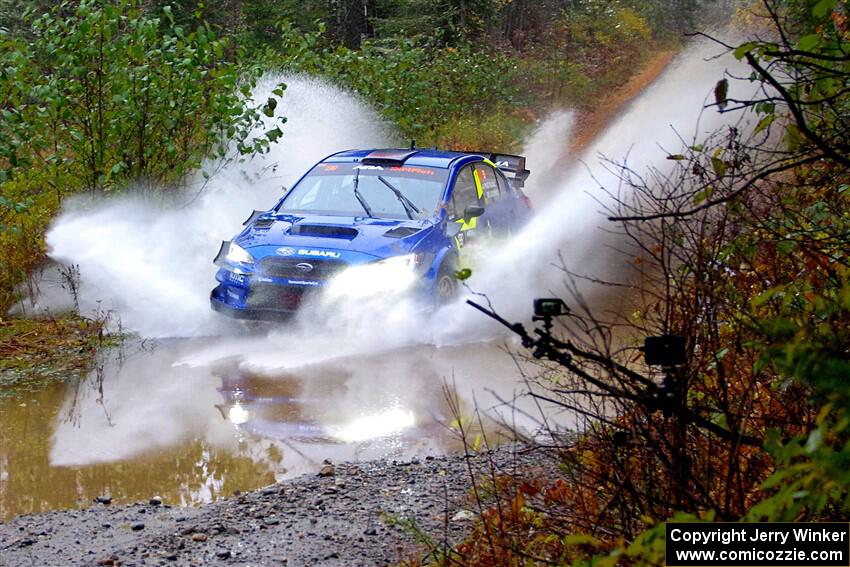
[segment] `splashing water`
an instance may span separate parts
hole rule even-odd
[[[621,182],[616,172],[601,163],[603,156],[641,174],[651,166],[664,168],[667,155],[679,150],[683,140],[701,139],[725,125],[736,123],[742,118],[739,113],[721,114],[711,108],[697,121],[716,83],[728,68],[740,69],[740,64],[729,55],[717,57],[717,46],[707,43],[696,43],[673,60],[661,77],[626,108],[596,139],[579,160],[567,159],[568,167],[559,171],[555,165],[543,170],[555,173],[543,178],[536,177],[532,190],[536,192],[543,190],[552,195],[537,212],[534,221],[495,254],[471,280],[471,286],[489,296],[500,313],[509,319],[526,320],[531,311],[532,297],[564,294],[563,273],[552,265],[563,262],[570,271],[600,278],[615,278],[625,267],[624,258],[612,249],[616,245],[615,237],[605,230],[615,228],[604,218],[604,205],[611,202],[608,191],[615,193]],[[555,154],[565,142],[551,141],[551,133],[568,129],[564,114],[556,113],[539,129],[526,148],[529,166],[533,170],[536,163],[548,164],[547,155]],[[732,89],[743,88],[733,82]],[[547,151],[549,144],[557,145]]]
[[[269,77],[255,91],[256,100],[265,100],[281,79],[289,85],[277,112],[287,116],[283,137],[270,153],[246,162],[227,165],[196,197],[190,192],[183,207],[138,196],[121,197],[93,203],[82,200],[72,201],[47,234],[50,258],[79,266],[81,277],[80,301],[83,312],[97,308],[115,311],[125,326],[149,337],[190,336],[225,332],[226,324],[210,310],[208,295],[214,281],[213,258],[220,242],[235,234],[252,209],[267,209],[277,201],[285,186],[292,183],[315,162],[339,149],[389,145],[393,134],[359,99],[317,80],[297,76]]]
[[[117,310],[124,325],[146,336],[187,336],[224,333],[232,325],[209,309],[208,296],[215,270],[210,261],[220,240],[231,238],[252,208],[267,209],[281,193],[281,186],[290,183],[322,156],[347,147],[378,147],[392,144],[392,134],[360,100],[317,80],[289,76],[281,78],[290,85],[279,108],[288,118],[282,141],[267,156],[224,169],[196,200],[182,208],[156,206],[135,197],[88,205],[73,202],[47,235],[51,258],[79,265],[83,280],[82,306]],[[531,195],[550,195],[528,227],[490,254],[472,276],[471,288],[487,294],[505,317],[526,320],[533,297],[562,291],[559,272],[551,266],[560,253],[569,267],[588,274],[617,271],[620,265],[607,246],[611,242],[600,228],[606,222],[600,212],[606,194],[601,187],[615,188],[620,180],[597,163],[602,155],[618,160],[627,155],[627,165],[637,171],[659,162],[684,139],[699,137],[738,117],[707,111],[696,132],[694,123],[717,79],[735,62],[731,57],[709,58],[717,53],[714,47],[698,43],[677,58],[660,79],[631,104],[579,160],[561,158],[574,118],[570,111],[555,112],[530,138],[525,150],[532,173],[527,191]],[[313,311],[291,326],[272,332],[250,363],[261,368],[282,364],[280,346],[295,339],[314,348],[300,350],[341,356],[414,344],[449,344],[485,340],[498,330],[493,324],[458,301],[424,323],[414,308],[402,301],[386,306],[380,300],[351,302]],[[275,77],[257,89],[260,101],[277,81]],[[285,357],[301,358],[290,350]]]
[[[545,120],[541,122],[528,138],[523,149],[523,155],[527,156],[529,167],[533,168],[532,174],[528,179],[523,190],[538,207],[555,190],[551,181],[553,177],[557,178],[563,174],[568,142],[575,125],[575,112],[568,110],[558,110],[551,113]]]

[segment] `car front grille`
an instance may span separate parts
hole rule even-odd
[[[322,281],[329,279],[345,268],[346,264],[340,261],[323,259],[276,258],[263,259],[260,264],[261,271],[267,276],[300,280]]]
[[[252,308],[288,310],[296,310],[306,299],[312,290],[311,288],[291,286],[286,286],[270,284],[257,284],[252,287],[247,300],[247,307]]]

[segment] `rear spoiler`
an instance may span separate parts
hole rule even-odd
[[[487,152],[463,152],[469,155],[480,155],[490,160],[510,179],[515,187],[519,188],[523,187],[530,172],[526,167],[526,157],[508,154],[502,154]]]

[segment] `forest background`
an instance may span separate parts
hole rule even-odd
[[[718,77],[712,110],[745,109],[757,118],[753,130],[728,128],[666,157],[674,168],[643,175],[622,171],[623,181],[633,190],[610,210],[612,224],[632,241],[630,253],[638,275],[626,284],[641,301],[613,322],[579,310],[539,350],[549,362],[538,393],[588,417],[584,435],[552,444],[561,474],[557,477],[493,478],[472,537],[458,547],[431,546],[431,559],[460,564],[568,564],[663,563],[664,520],[846,520],[850,498],[850,445],[848,407],[850,301],[848,238],[850,231],[850,51],[847,0],[801,0],[746,3],[681,1],[495,0],[222,1],[171,6],[164,2],[129,0],[51,3],[2,0],[0,10],[0,311],[15,303],[31,275],[45,261],[44,232],[66,197],[81,193],[119,193],[132,185],[162,195],[181,191],[205,159],[240,160],[265,151],[285,133],[285,123],[255,129],[277,107],[279,99],[251,100],[252,87],[267,70],[286,70],[316,75],[359,94],[408,140],[455,149],[516,149],[538,118],[561,106],[590,111],[652,58],[680,47],[694,31],[709,35],[730,19],[746,39],[732,44],[716,43],[749,66],[749,77]],[[685,363],[663,373],[611,343],[622,331],[633,336],[684,336]],[[727,99],[728,81],[743,80],[762,87],[748,100]],[[38,322],[9,319],[0,327],[3,340]],[[82,343],[101,331],[82,319]]]

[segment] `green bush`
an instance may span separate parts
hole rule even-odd
[[[256,105],[249,98],[261,70],[256,66],[243,67],[225,58],[231,47],[203,24],[192,30],[176,24],[168,6],[157,16],[145,14],[141,0],[86,1],[60,3],[47,12],[23,15],[29,26],[27,35],[0,31],[0,56],[5,63],[0,72],[0,229],[0,269],[0,313],[14,300],[12,291],[41,257],[43,231],[64,196],[81,190],[110,191],[138,182],[157,190],[177,188],[206,158],[235,159],[263,152],[283,134],[276,123],[263,132],[261,118],[272,115],[278,101],[274,98]],[[283,94],[281,84],[274,94]]]
[[[303,34],[290,25],[284,24],[280,27],[282,38],[278,62],[285,69],[320,75],[359,94],[370,103],[389,121],[398,127],[404,138],[415,139],[421,145],[444,144],[452,131],[449,126],[463,120],[473,120],[499,126],[488,118],[501,114],[510,114],[516,106],[520,91],[514,80],[517,70],[516,61],[506,56],[485,53],[468,46],[439,48],[425,47],[411,40],[367,41],[358,51],[342,46],[328,46],[322,42],[322,31]],[[489,135],[482,126],[478,142],[470,144],[480,148]],[[494,138],[507,139],[502,131]]]
[[[16,294],[16,289],[42,261],[45,252],[43,235],[54,214],[59,210],[60,191],[52,188],[60,184],[74,181],[65,177],[52,177],[34,172],[3,184],[0,196],[0,315],[19,299]]]
[[[4,45],[4,58],[14,63],[0,78],[0,91],[6,95],[0,131],[6,133],[0,152],[9,161],[5,176],[16,175],[17,166],[63,166],[80,174],[82,185],[90,189],[109,189],[140,177],[158,185],[180,181],[210,154],[225,158],[232,138],[242,153],[264,150],[281,132],[274,129],[261,138],[248,138],[260,116],[259,109],[248,105],[250,90],[260,72],[255,68],[244,69],[222,59],[228,42],[217,38],[205,25],[191,31],[175,24],[167,6],[160,17],[145,16],[137,0],[122,0],[113,4],[87,0],[76,4],[65,3],[32,20],[33,41],[9,39]],[[58,13],[74,9],[70,17]]]

